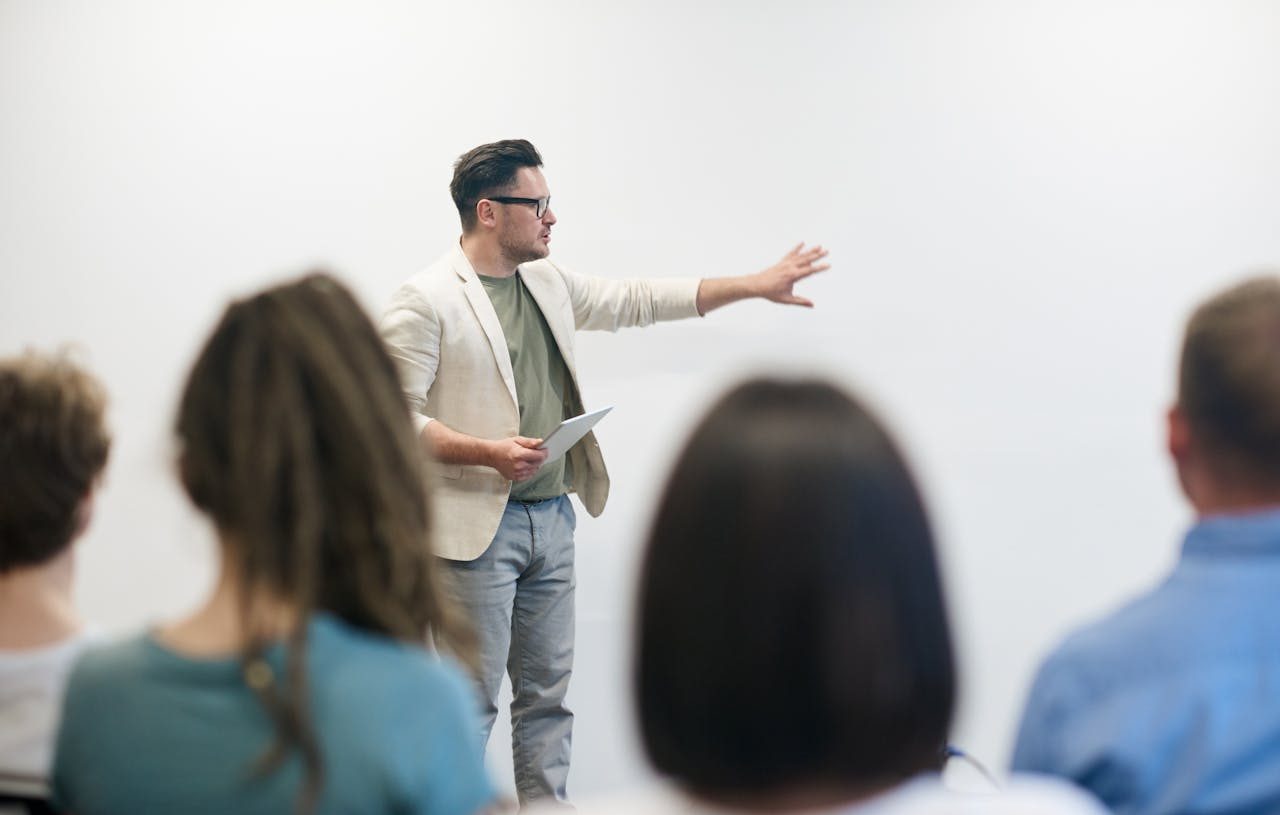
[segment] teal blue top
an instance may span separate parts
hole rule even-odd
[[[255,774],[255,763],[274,741],[274,726],[259,700],[245,684],[239,659],[192,659],[171,651],[148,634],[86,653],[73,669],[68,685],[53,771],[52,792],[60,808],[87,815],[150,813],[277,815],[293,813],[303,777],[302,762],[296,751],[275,773]],[[321,751],[325,779],[316,813],[430,813],[434,815],[471,815],[492,802],[495,795],[485,773],[474,695],[460,672],[423,649],[353,627],[328,614],[317,614],[309,624],[306,665],[311,719]],[[279,678],[282,674],[286,648],[277,645],[266,656]]]

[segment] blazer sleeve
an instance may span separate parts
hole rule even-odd
[[[398,290],[379,324],[379,330],[389,355],[395,365],[405,397],[410,409],[415,431],[419,433],[432,418],[426,414],[427,394],[435,380],[440,359],[441,327],[437,312],[417,288],[407,285]]]
[[[577,330],[615,330],[626,327],[643,327],[659,321],[678,320],[697,316],[696,299],[700,278],[640,279],[619,280],[581,275],[556,266],[564,282],[570,299]]]

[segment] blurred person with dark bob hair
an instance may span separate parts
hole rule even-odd
[[[52,785],[57,804],[83,815],[150,812],[215,813],[419,813],[469,815],[491,804],[494,793],[484,773],[473,700],[462,672],[425,651],[429,631],[461,639],[435,585],[427,463],[416,445],[394,369],[370,320],[345,288],[329,275],[315,274],[230,304],[199,356],[182,393],[176,424],[181,480],[192,502],[215,526],[222,565],[212,596],[191,616],[82,657],[70,678]]]
[[[882,425],[857,401],[826,382],[754,380],[733,389],[712,407],[682,451],[666,486],[650,534],[640,580],[635,678],[641,733],[650,760],[672,784],[651,798],[615,804],[618,811],[836,811],[864,813],[1096,813],[1091,801],[1064,785],[1017,780],[998,795],[964,796],[944,790],[939,777],[956,695],[954,657],[931,527],[913,476]]]
[[[91,637],[73,602],[74,544],[89,526],[96,490],[110,453],[111,439],[105,422],[106,394],[98,380],[67,355],[30,351],[0,360],[0,787],[42,796],[49,769],[64,684],[73,663]]]

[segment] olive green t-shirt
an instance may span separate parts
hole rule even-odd
[[[517,272],[512,277],[504,278],[479,275],[502,326],[514,374],[520,419],[519,435],[534,438],[545,438],[565,417],[565,399],[568,374],[562,355],[540,309]],[[553,498],[567,492],[572,479],[564,457],[543,466],[533,478],[513,484],[510,497],[526,501]]]

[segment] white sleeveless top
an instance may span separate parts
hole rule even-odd
[[[59,722],[64,688],[71,667],[87,643],[95,638],[90,632],[83,631],[58,643],[30,649],[12,650],[0,649],[0,773],[42,779],[47,778],[51,763],[53,744]]]

